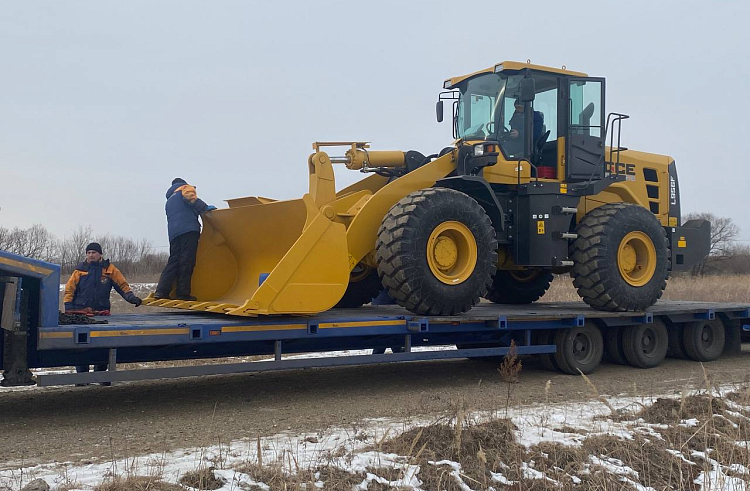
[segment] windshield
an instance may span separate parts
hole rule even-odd
[[[469,140],[498,140],[498,131],[502,132],[504,127],[507,132],[508,119],[512,114],[514,110],[513,102],[518,95],[519,83],[523,75],[504,75],[500,73],[489,73],[474,77],[462,83],[459,87],[459,95],[456,125],[457,138]]]

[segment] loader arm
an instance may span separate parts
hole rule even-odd
[[[375,249],[378,229],[383,219],[393,205],[412,192],[432,187],[439,180],[447,176],[456,169],[456,163],[454,159],[454,152],[450,152],[403,176],[388,183],[375,193],[371,197],[356,215],[347,230],[346,236],[350,267],[352,268],[362,260],[370,266],[375,266],[373,259],[366,256]]]
[[[318,148],[308,159],[309,191],[299,200],[281,201],[253,198],[235,199],[229,209],[216,210],[204,216],[204,229],[200,238],[196,264],[192,279],[192,291],[198,300],[189,301],[146,298],[147,305],[249,316],[280,314],[312,314],[330,309],[343,297],[352,269],[374,250],[379,226],[390,208],[409,193],[431,186],[455,170],[454,153],[449,153],[397,178],[389,179],[374,174],[336,194],[333,162],[342,162],[350,168],[359,169],[375,164],[396,168],[403,165],[403,152],[365,152],[360,144],[353,144],[349,157],[330,157]]]

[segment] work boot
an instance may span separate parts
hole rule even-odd
[[[176,298],[177,300],[190,301],[195,301],[198,299],[194,296],[190,295],[177,295]]]
[[[169,294],[164,294],[159,292],[155,292],[153,298],[157,299],[170,299],[170,298]]]

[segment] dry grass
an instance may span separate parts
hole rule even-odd
[[[721,468],[724,475],[750,481],[750,450],[740,442],[750,442],[750,387],[721,396],[709,388],[703,392],[671,399],[662,399],[633,411],[618,410],[616,435],[606,433],[607,422],[588,429],[560,426],[558,430],[580,435],[576,444],[545,441],[527,448],[516,440],[517,427],[508,419],[500,418],[478,421],[461,402],[455,403],[451,414],[431,424],[414,427],[366,447],[349,452],[342,447],[319,453],[313,462],[305,461],[292,450],[283,450],[271,462],[256,458],[231,467],[235,472],[247,475],[236,482],[237,490],[308,491],[314,489],[391,491],[406,478],[406,469],[413,471],[418,467],[419,489],[449,491],[502,489],[518,491],[554,491],[634,490],[646,487],[659,491],[675,490],[696,491],[703,488],[696,482],[702,474]],[[94,491],[178,491],[218,489],[227,483],[206,464],[182,475],[177,484],[164,478],[164,462],[156,462],[147,477],[131,462],[123,475],[118,475],[115,468]],[[345,469],[363,452],[375,452],[378,456],[363,473]],[[76,486],[65,484],[54,490],[62,491]],[[228,469],[226,462],[217,462],[216,468]],[[262,456],[260,437],[256,450]]]
[[[750,275],[725,275],[694,277],[683,275],[676,275],[668,280],[662,299],[667,300],[717,302],[729,302],[746,303],[750,302]],[[550,288],[540,301],[545,302],[571,302],[580,300],[569,275],[556,275]]]
[[[662,298],[666,300],[687,300],[717,302],[734,302],[745,303],[750,302],[750,275],[718,275],[700,277],[680,276],[673,278],[668,281],[667,287]]]
[[[332,465],[322,466],[311,469],[301,469],[294,474],[286,473],[279,462],[269,465],[260,465],[256,463],[249,463],[237,468],[237,471],[248,475],[255,481],[265,484],[272,491],[300,491],[317,489],[314,483],[319,482],[325,483],[324,489],[339,490],[349,490],[365,480],[365,474],[348,472]],[[250,485],[249,490],[253,491],[267,489],[260,486]]]
[[[154,476],[130,476],[126,477],[117,477],[105,480],[98,486],[94,488],[94,491],[187,491],[184,487],[177,484],[165,482],[161,478]]]
[[[515,425],[509,419],[494,419],[479,423],[465,416],[463,405],[457,405],[450,420],[412,428],[365,450],[397,455],[401,467],[380,466],[368,468],[368,474],[377,476],[381,482],[392,482],[405,478],[403,468],[406,464],[419,466],[418,478],[424,490],[459,491],[468,487],[476,490],[499,489],[549,491],[633,490],[647,486],[658,491],[675,490],[696,491],[702,488],[696,480],[705,472],[721,467],[725,475],[749,480],[750,474],[744,474],[744,468],[750,469],[750,451],[737,443],[750,441],[750,409],[736,406],[750,402],[750,390],[742,390],[719,397],[710,392],[673,399],[658,399],[653,405],[619,415],[631,435],[627,438],[605,433],[591,433],[570,427],[565,430],[581,434],[580,445],[568,445],[546,441],[527,448],[517,442]],[[275,490],[300,490],[323,484],[323,489],[349,489],[363,481],[365,476],[337,469],[332,462],[326,467],[298,471],[295,476],[283,471],[278,463],[264,466],[254,464],[238,469]],[[384,491],[395,488],[368,477],[368,490]],[[492,478],[498,475],[511,482],[504,485]],[[460,463],[460,473],[454,466],[446,461]]]
[[[379,450],[390,453],[406,456],[410,463],[421,466],[419,477],[425,484],[425,489],[438,489],[438,485],[446,485],[446,468],[428,463],[448,460],[461,463],[463,473],[469,482],[482,484],[482,489],[487,489],[491,478],[488,471],[501,472],[504,465],[509,465],[517,471],[526,454],[525,448],[516,442],[513,423],[506,419],[498,419],[478,424],[463,422],[454,425],[438,424],[413,429],[383,443]],[[521,476],[517,472],[506,474],[509,479],[519,480]]]
[[[215,475],[213,468],[203,468],[185,473],[179,480],[180,483],[186,486],[201,490],[213,490],[221,488],[225,484],[225,480]]]

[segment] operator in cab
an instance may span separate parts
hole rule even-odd
[[[510,131],[508,135],[508,140],[505,148],[510,157],[521,157],[523,152],[524,140],[524,105],[518,97],[514,103],[515,111],[509,121]],[[544,116],[542,112],[538,111],[533,111],[534,118],[533,125],[533,140],[534,144],[541,136],[544,128]]]

